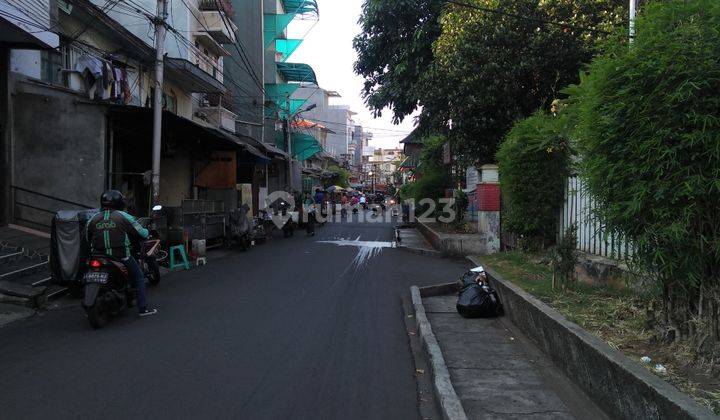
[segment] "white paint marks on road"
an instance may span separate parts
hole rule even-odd
[[[383,248],[396,248],[396,242],[370,241],[360,241],[360,235],[355,240],[345,239],[330,241],[317,241],[321,243],[325,243],[334,244],[338,246],[352,246],[358,248],[358,253],[352,262],[348,269],[353,268],[356,270],[360,269],[381,252]]]

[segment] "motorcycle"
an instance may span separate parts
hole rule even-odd
[[[121,260],[106,255],[94,254],[89,259],[87,263],[87,270],[83,279],[83,298],[82,305],[87,315],[89,323],[96,329],[103,327],[111,318],[117,316],[137,299],[137,291],[133,285],[126,267]],[[164,252],[160,248],[160,240],[150,218],[140,218],[137,222],[150,230],[151,238],[141,242],[136,257],[144,276],[151,286],[157,286],[160,281],[160,272],[157,258]],[[162,206],[154,206],[153,211],[159,211]]]
[[[283,218],[287,217],[285,223],[282,228],[283,236],[287,238],[288,237],[294,236],[294,231],[296,227],[299,222],[299,216],[297,212],[290,211],[290,205],[284,201],[280,203],[279,211],[276,211],[276,215],[279,213]]]
[[[259,210],[258,215],[253,218],[253,224],[250,236],[251,240],[251,244],[258,241],[263,242],[267,239],[267,235],[265,225],[268,218],[267,212],[264,210]]]

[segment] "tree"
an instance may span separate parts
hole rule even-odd
[[[454,123],[449,135],[454,153],[469,163],[488,163],[494,160],[499,142],[517,120],[530,116],[539,108],[547,109],[562,87],[577,81],[579,69],[591,59],[596,41],[603,33],[585,29],[548,24],[543,21],[566,22],[570,25],[581,24],[590,28],[603,28],[622,21],[624,0],[600,1],[574,0],[550,0],[542,2],[526,0],[511,0],[500,2],[493,0],[469,0],[465,2],[495,11],[496,13],[455,5],[448,6],[441,20],[442,34],[434,44],[434,62],[422,75],[421,104],[424,110],[420,121],[443,133],[449,119]]]
[[[565,183],[569,174],[570,156],[571,156],[569,134],[571,128],[569,116],[562,111],[558,116],[539,112],[534,115],[515,124],[503,141],[497,154],[504,205],[503,214],[504,228],[521,236],[523,246],[531,250],[542,249],[555,239],[557,231],[557,217],[563,202]]]
[[[355,72],[365,78],[363,95],[367,105],[378,117],[385,108],[392,109],[394,121],[399,122],[417,108],[419,93],[417,87],[420,77],[433,60],[432,44],[440,33],[439,18],[444,2],[439,0],[366,0],[363,6],[363,11],[359,22],[363,31],[355,38],[353,44],[358,54],[358,58],[355,64]]]
[[[446,189],[451,188],[452,183],[449,171],[449,167],[443,164],[443,146],[447,140],[441,136],[431,136],[423,139],[423,147],[417,172],[417,180],[407,184],[401,189],[401,197],[403,200],[411,198],[415,200],[416,205],[420,205],[420,201],[424,199],[431,199],[437,204],[438,200],[445,196]],[[416,213],[423,214],[427,208],[418,206]],[[443,207],[435,205],[436,210]]]
[[[620,33],[609,41],[604,53],[594,60],[579,85],[568,89],[578,114],[577,142],[582,158],[581,169],[589,190],[597,201],[599,218],[611,230],[622,232],[633,245],[633,262],[656,280],[663,303],[661,322],[663,336],[669,340],[695,339],[695,348],[710,354],[720,342],[720,150],[720,121],[718,117],[720,84],[720,3],[715,0],[668,0],[663,2],[646,4],[638,18],[636,36],[632,45],[628,45],[626,34]]]
[[[328,171],[332,172],[334,176],[327,178],[323,181],[324,187],[328,188],[327,187],[336,185],[345,188],[349,187],[349,179],[351,174],[347,169],[340,167],[336,165],[328,166]]]

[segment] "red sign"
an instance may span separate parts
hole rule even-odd
[[[500,186],[497,184],[479,184],[476,191],[477,201],[479,211],[500,211]]]

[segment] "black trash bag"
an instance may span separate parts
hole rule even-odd
[[[89,255],[89,247],[85,235],[85,228],[88,221],[99,210],[93,209],[91,210],[70,210],[57,212],[52,221],[50,247],[50,270],[53,283],[66,286],[81,280],[85,270],[85,263]]]
[[[464,286],[460,291],[456,308],[459,314],[466,318],[485,318],[498,316],[503,314],[503,306],[495,290],[484,283],[479,283],[474,282]]]
[[[479,272],[467,271],[461,276],[460,281],[460,286],[463,287],[473,284],[478,284],[478,280]]]

